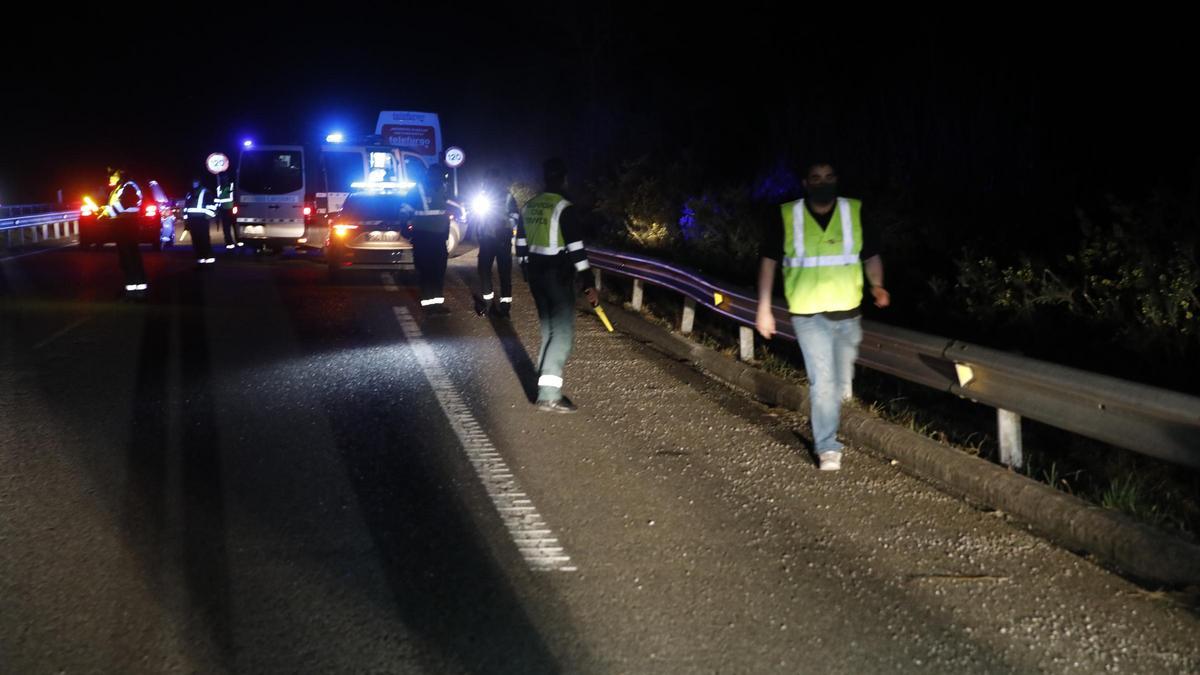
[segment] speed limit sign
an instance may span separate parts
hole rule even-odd
[[[451,147],[446,150],[445,157],[445,162],[448,167],[453,168],[457,168],[465,162],[465,153],[461,148],[455,147]]]
[[[228,170],[230,166],[230,162],[227,156],[221,153],[211,153],[206,160],[206,166],[208,171],[213,174],[219,174]]]

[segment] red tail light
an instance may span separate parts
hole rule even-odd
[[[90,216],[94,214],[93,209],[89,206],[83,205],[80,210],[81,216]]]
[[[232,208],[232,214],[236,216],[238,214],[239,208],[236,204]]]
[[[145,216],[152,217],[158,215],[158,207],[155,205],[150,205],[145,207],[144,212]]]
[[[312,208],[309,206],[305,206],[303,209],[303,215],[306,217],[311,216],[312,212]]]

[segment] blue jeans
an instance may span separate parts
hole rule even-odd
[[[815,450],[819,453],[843,450],[843,445],[837,440],[842,400],[851,397],[854,365],[862,338],[861,317],[833,321],[821,315],[809,316],[793,316],[792,321],[803,356],[809,384],[810,414]]]

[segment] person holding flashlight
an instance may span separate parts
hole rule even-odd
[[[512,302],[512,236],[521,218],[515,197],[503,182],[499,171],[493,167],[486,171],[483,183],[469,205],[469,218],[479,244],[477,271],[479,278],[479,290],[474,299],[475,311],[480,317],[490,311],[497,316],[507,318],[510,314]],[[494,290],[492,273],[493,263],[499,274],[500,295],[498,299]]]

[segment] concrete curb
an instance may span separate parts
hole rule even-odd
[[[931,482],[948,493],[1009,514],[1031,526],[1036,531],[1073,551],[1086,551],[1120,571],[1145,582],[1175,586],[1200,585],[1200,547],[1119,513],[1096,506],[1004,468],[971,456],[853,408],[843,408],[842,437],[892,460],[905,472]],[[729,358],[650,322],[639,315],[613,307],[615,328],[676,358],[694,364],[765,403],[806,413],[808,407],[807,388]]]

